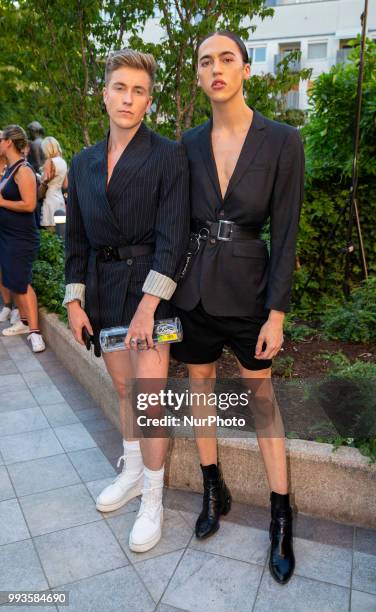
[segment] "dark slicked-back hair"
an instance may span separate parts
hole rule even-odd
[[[249,63],[249,59],[247,49],[244,43],[240,37],[236,34],[228,30],[220,30],[218,31],[214,31],[204,36],[200,41],[198,47],[198,51],[203,42],[215,35],[223,36],[229,38],[234,42],[235,42],[241,54],[244,63]]]

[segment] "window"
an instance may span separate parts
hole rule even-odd
[[[326,58],[327,56],[327,43],[325,42],[323,43],[312,43],[308,44],[308,59],[319,59]]]
[[[255,63],[260,62],[265,62],[266,60],[266,46],[264,47],[249,47],[248,52],[250,61]]]

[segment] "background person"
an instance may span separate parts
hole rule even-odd
[[[41,209],[40,226],[51,231],[55,231],[55,224],[54,215],[57,210],[63,210],[65,213],[65,201],[62,190],[67,188],[68,184],[67,173],[67,164],[62,155],[62,151],[59,143],[54,137],[50,136],[43,139],[41,143],[42,150],[46,159],[44,163],[41,181],[47,188],[43,201]]]
[[[0,155],[6,156],[7,168],[0,183],[0,263],[2,274],[2,282],[5,288],[12,292],[20,312],[26,316],[9,327],[2,330],[3,335],[8,336],[28,333],[27,339],[31,344],[33,352],[39,352],[45,350],[45,345],[38,324],[38,309],[37,298],[31,285],[32,269],[33,260],[37,257],[40,240],[34,213],[36,205],[37,185],[35,174],[30,164],[25,160],[23,152],[27,143],[26,132],[18,125],[8,125],[0,134]]]

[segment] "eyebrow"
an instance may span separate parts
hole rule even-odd
[[[123,82],[119,81],[113,83],[113,86],[119,85],[123,86],[127,86],[127,84]],[[145,91],[146,91],[146,88],[144,86],[140,85],[134,85],[133,88],[139,88]]]
[[[235,53],[229,50],[228,51],[224,51],[219,54],[220,56],[220,57],[224,55],[230,54],[234,56],[235,58]],[[202,61],[204,59],[211,58],[213,57],[209,54],[205,54],[207,55],[202,56],[199,61]]]

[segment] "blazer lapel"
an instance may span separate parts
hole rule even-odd
[[[107,197],[107,146],[108,134],[106,138],[94,145],[91,152],[90,166],[91,188],[93,190],[94,196],[93,200],[101,205],[103,211],[106,215],[108,221],[117,228],[118,224],[114,215]]]
[[[151,137],[152,131],[142,122],[139,128],[124,150],[113,170],[107,189],[107,193],[110,200],[114,197],[114,200],[125,190],[132,179],[136,174],[140,168],[145,162],[151,153],[152,149]]]
[[[263,115],[251,107],[254,113],[253,120],[245,140],[237,163],[229,182],[225,197],[225,201],[230,196],[235,186],[240,180],[247,169],[253,161],[266,136],[265,127],[265,121]]]
[[[218,176],[217,170],[214,159],[212,148],[211,138],[212,122],[212,116],[203,126],[200,137],[199,142],[199,146],[202,157],[205,164],[207,173],[211,181],[218,198],[222,201],[222,196]]]

